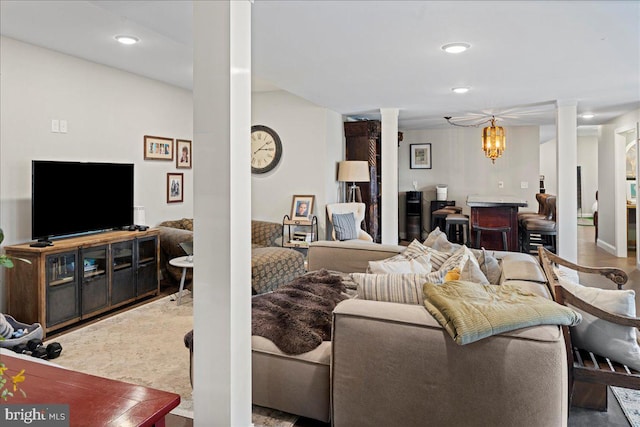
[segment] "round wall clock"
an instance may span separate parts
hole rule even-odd
[[[282,146],[281,141],[278,135],[275,131],[268,127],[260,125],[254,125],[251,129],[251,165],[252,173],[261,174],[272,170],[280,161],[282,154]]]

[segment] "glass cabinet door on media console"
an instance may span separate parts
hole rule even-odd
[[[104,245],[83,249],[81,249],[82,263],[82,284],[81,288],[82,312],[83,316],[94,312],[108,306],[108,279],[107,274],[108,246]]]
[[[46,256],[46,321],[47,325],[54,325],[80,317],[80,307],[79,290],[77,268],[77,251]]]
[[[158,288],[158,278],[157,261],[158,243],[157,236],[137,239],[137,277],[136,284],[138,296],[151,292],[156,292]]]
[[[136,295],[134,268],[134,241],[131,240],[122,242],[111,244],[112,252],[112,260],[111,300],[112,306],[129,301],[134,299]]]

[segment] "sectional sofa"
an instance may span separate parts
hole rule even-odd
[[[333,312],[332,341],[326,341],[314,350],[298,355],[285,354],[269,340],[259,336],[252,336],[253,403],[331,423],[337,427],[370,426],[477,425],[488,426],[566,426],[568,411],[567,358],[562,332],[558,326],[536,326],[495,335],[467,345],[457,345],[423,306],[361,299],[356,297],[340,302]],[[345,242],[320,241],[311,243],[308,253],[308,271],[324,269],[342,273],[365,272],[369,261],[387,259],[404,251],[406,247],[353,241]],[[524,290],[549,298],[546,277],[533,255],[493,251],[490,255],[499,261],[499,283],[516,285]]]

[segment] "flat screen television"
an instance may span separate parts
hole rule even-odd
[[[105,231],[133,225],[134,164],[58,161],[32,160],[32,238],[47,245],[51,238],[68,236],[85,233]]]

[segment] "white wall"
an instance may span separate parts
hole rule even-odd
[[[325,205],[337,201],[337,162],[343,158],[344,147],[341,115],[284,91],[253,93],[252,104],[252,125],[265,125],[276,131],[281,138],[283,149],[281,161],[274,169],[264,174],[252,175],[252,219],[281,222],[285,214],[290,214],[293,195],[315,195],[315,204],[312,213],[318,216],[320,239],[325,235]]]
[[[135,182],[134,203],[145,207],[147,225],[154,225],[165,219],[191,217],[193,212],[192,183],[192,169],[176,169],[174,161],[143,161],[143,135],[150,135],[192,140],[192,97],[191,92],[146,78],[3,37],[0,41],[0,223],[5,233],[5,244],[19,243],[31,240],[31,160],[36,159],[135,163]],[[166,204],[166,176],[168,172],[184,172],[184,203]],[[68,121],[68,133],[51,133],[51,119],[63,119]],[[197,146],[194,146],[193,164],[198,165]],[[0,307],[3,307],[4,290],[0,286]],[[61,183],[69,188],[73,183]]]
[[[423,229],[430,230],[430,201],[436,199],[435,185],[448,184],[448,200],[455,200],[457,205],[463,207],[463,213],[469,214],[470,210],[466,205],[466,197],[471,194],[496,195],[510,195],[522,198],[528,201],[529,207],[522,210],[537,210],[535,196],[539,188],[539,128],[534,126],[505,128],[507,147],[502,157],[497,159],[493,165],[481,149],[481,128],[455,128],[403,131],[403,140],[400,144],[398,155],[399,171],[399,190],[401,194],[399,208],[400,235],[404,236],[405,205],[404,192],[413,190],[412,182],[417,181],[418,191],[423,191]],[[410,144],[432,143],[432,169],[410,169]],[[528,182],[528,189],[521,189],[521,182]],[[504,187],[498,188],[498,181],[503,181]]]
[[[578,136],[577,141],[577,165],[581,166],[582,190],[582,207],[581,212],[582,216],[592,216],[593,212],[592,207],[595,202],[595,193],[598,188],[598,135]]]
[[[598,240],[606,247],[611,248],[615,248],[615,230],[614,226],[615,202],[614,197],[615,181],[614,166],[615,138],[615,129],[626,126],[634,126],[640,119],[640,109],[639,109],[623,115],[600,127],[600,132],[598,150],[598,187],[599,191],[598,196]],[[621,164],[624,165],[624,158]]]
[[[582,216],[592,216],[592,206],[595,201],[595,193],[598,188],[598,132],[591,131],[586,134],[578,128],[579,134],[577,138],[577,165],[581,166],[582,184]],[[554,138],[545,142],[540,145],[540,174],[545,176],[545,187],[546,193],[550,194],[557,195],[556,143],[556,139]]]

